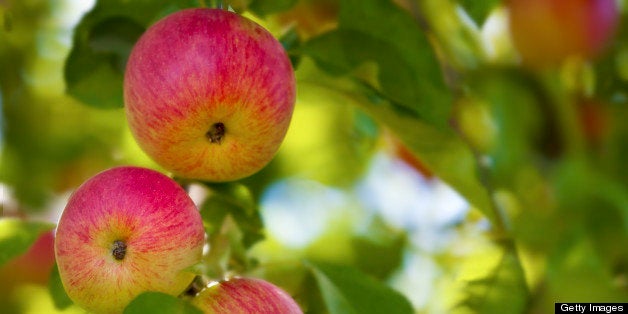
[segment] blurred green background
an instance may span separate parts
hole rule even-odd
[[[386,308],[392,313],[553,313],[553,302],[628,302],[628,172],[624,164],[628,157],[628,45],[623,1],[618,1],[621,25],[604,55],[590,61],[570,57],[551,69],[528,69],[522,65],[509,37],[505,2],[452,0],[396,1],[375,0],[225,1],[162,1],[0,0],[0,197],[3,217],[0,221],[0,313],[82,312],[65,299],[54,271],[51,232],[71,192],[90,176],[116,165],[135,165],[161,170],[138,147],[128,129],[122,107],[121,80],[128,51],[145,28],[167,14],[186,7],[226,5],[267,27],[286,46],[296,71],[298,95],[291,127],[278,155],[265,169],[249,178],[226,184],[187,182],[192,197],[201,209],[211,245],[203,274],[216,279],[229,272],[266,278],[290,292],[308,313],[375,313]],[[38,241],[26,255],[21,256],[38,237]]]

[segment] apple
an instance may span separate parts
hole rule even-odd
[[[228,280],[219,282],[209,286],[192,299],[193,304],[208,314],[261,314],[266,313],[270,314],[279,313],[287,314],[298,313],[303,313],[298,304],[293,300],[289,294],[273,284],[263,280],[255,278],[244,278],[236,277]]]
[[[53,232],[49,231],[40,235],[37,239],[25,253],[9,261],[0,268],[0,282],[3,282],[0,286],[0,294],[5,294],[17,286],[28,283],[32,283],[42,285],[47,285],[54,262],[54,239]],[[0,296],[0,301],[2,300],[2,296]]]
[[[509,12],[509,25],[515,47],[521,55],[523,63],[535,67],[542,67],[560,64],[562,60],[572,55],[576,55],[587,59],[594,58],[604,51],[613,36],[618,25],[619,13],[616,0],[507,0],[506,5]]]
[[[167,16],[148,28],[132,49],[125,72],[124,85],[125,110],[131,131],[139,145],[152,159],[166,169],[181,177],[211,181],[232,181],[248,176],[260,170],[274,157],[288,129],[294,107],[296,90],[294,73],[288,57],[281,44],[264,28],[252,21],[233,12],[215,9],[198,8],[179,11]]]
[[[100,313],[120,313],[133,298],[145,291],[155,291],[176,295],[181,294],[196,276],[186,270],[201,261],[204,238],[204,230],[201,217],[195,205],[183,189],[174,181],[161,173],[143,168],[126,166],[113,168],[100,173],[87,180],[72,194],[61,216],[56,232],[54,249],[61,280],[68,295],[74,302],[91,312]]]

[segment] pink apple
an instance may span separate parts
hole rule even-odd
[[[274,314],[278,313],[287,314],[291,314],[302,313],[300,307],[290,296],[290,295],[278,287],[264,280],[252,278],[232,278],[232,279],[211,285],[199,293],[191,302],[206,314]]]
[[[515,46],[521,55],[524,63],[535,67],[541,67],[555,65],[570,55],[578,55],[585,58],[591,58],[600,54],[608,45],[618,25],[619,13],[616,0],[508,0],[506,4],[510,15],[510,28]]]
[[[229,181],[249,176],[264,167],[274,156],[287,132],[295,101],[295,77],[288,56],[280,43],[264,28],[248,19],[232,12],[214,9],[187,9],[169,15],[150,27],[141,37],[132,50],[126,68],[124,84],[124,99],[128,122],[139,146],[160,165],[182,177],[212,181]]]
[[[101,172],[81,185],[70,198],[58,224],[55,240],[55,254],[63,286],[71,299],[76,303],[91,312],[100,313],[119,313],[135,297],[143,291],[155,291],[178,295],[190,284],[195,275],[186,270],[200,261],[204,242],[204,230],[201,217],[195,205],[182,188],[170,178],[156,171],[134,167],[118,167]]]
[[[0,282],[4,283],[0,286],[0,292],[13,286],[25,283],[34,283],[42,285],[47,285],[52,268],[54,264],[54,239],[53,232],[49,231],[40,235],[37,239],[25,253],[15,258],[8,262],[0,268]]]

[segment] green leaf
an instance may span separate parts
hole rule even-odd
[[[243,243],[243,234],[233,219],[231,215],[227,215],[221,225],[220,232],[212,234],[209,238],[209,245],[211,249],[208,254],[204,256],[200,269],[201,273],[213,278],[223,278],[227,272],[231,272],[241,273],[246,271],[250,265],[250,261],[247,254],[247,249]]]
[[[300,59],[300,55],[298,54],[291,53],[291,51],[295,50],[300,47],[302,43],[297,31],[297,27],[292,27],[282,35],[279,39],[280,42],[284,48],[288,53],[293,69],[297,69]]]
[[[486,190],[478,176],[476,158],[468,146],[449,125],[452,103],[452,94],[446,86],[439,62],[425,35],[413,17],[390,1],[378,0],[361,1],[342,0],[340,8],[338,29],[315,38],[303,44],[299,52],[313,59],[320,68],[334,77],[329,77],[320,73],[312,74],[298,82],[302,88],[324,87],[342,94],[360,106],[371,116],[391,129],[414,154],[432,171],[456,190],[491,219],[495,216],[489,211],[490,201]]]
[[[566,214],[570,212],[578,211],[591,212],[592,216],[602,209],[613,210],[621,219],[620,221],[627,235],[628,233],[628,188],[616,181],[588,165],[581,160],[566,160],[559,165],[555,174],[554,185],[559,202],[561,203]]]
[[[275,180],[285,177],[296,176],[313,180],[324,184],[343,188],[353,186],[368,167],[372,155],[377,148],[379,137],[379,125],[367,114],[355,105],[353,100],[348,100],[333,89],[324,89],[312,84],[309,79],[318,77],[320,70],[316,69],[310,58],[304,58],[297,73],[297,84],[302,87],[298,90],[297,103],[292,118],[291,126],[275,159],[260,173],[274,171]],[[261,180],[258,175],[245,180],[249,186],[255,187]]]
[[[562,145],[557,138],[557,131],[553,128],[552,113],[548,103],[543,103],[539,100],[545,95],[537,91],[540,89],[533,80],[519,72],[506,69],[486,69],[480,73],[475,73],[470,76],[468,85],[471,94],[479,99],[479,103],[484,104],[490,113],[490,119],[495,129],[490,137],[495,137],[494,143],[487,149],[486,153],[491,156],[492,162],[491,166],[495,181],[501,183],[518,180],[518,172],[524,169],[524,165],[531,164],[538,159],[542,153],[546,155],[557,154],[549,150],[560,151]],[[480,128],[476,126],[475,130],[468,130],[477,132]],[[468,137],[472,134],[464,134]]]
[[[243,244],[248,248],[263,238],[263,225],[259,211],[258,205],[250,191],[245,185],[237,183],[230,183],[218,184],[204,183],[211,189],[211,193],[201,206],[201,214],[206,225],[206,229],[210,237],[220,232],[226,217],[229,215],[233,218],[238,227],[243,233]]]
[[[51,297],[56,308],[62,310],[68,307],[73,304],[73,301],[70,299],[65,290],[62,283],[57,265],[55,264],[51,272],[49,281],[48,286]]]
[[[187,0],[171,1],[162,0],[156,1],[146,1],[102,0],[97,2],[94,8],[82,18],[75,30],[73,41],[73,47],[66,62],[64,72],[68,93],[86,104],[100,108],[123,108],[122,86],[124,71],[128,56],[134,44],[148,26],[167,14],[184,8],[193,6],[196,2]]]
[[[585,299],[595,300],[595,302],[617,302],[617,300],[628,300],[628,291],[617,282],[618,271],[600,256],[594,244],[585,232],[580,232],[567,237],[563,237],[563,242],[552,252],[548,255],[546,284],[549,294],[553,300],[563,300],[567,302]]]
[[[499,0],[484,0],[480,1],[476,0],[459,0],[460,5],[464,8],[474,21],[480,26],[482,25],[490,13],[501,1]]]
[[[128,56],[135,42],[144,31],[144,27],[128,18],[116,16],[106,19],[95,24],[90,31],[84,45],[79,46],[72,50],[66,64],[66,81],[68,85],[68,93],[87,104],[99,107],[114,108],[123,106],[122,95],[122,79]]]
[[[125,308],[124,313],[127,314],[161,313],[168,314],[202,314],[202,311],[186,301],[164,293],[156,292],[144,292],[138,296]]]
[[[488,314],[497,313],[523,313],[528,300],[528,292],[522,267],[513,245],[504,245],[492,246],[486,250],[477,251],[478,253],[468,257],[459,275],[458,282],[462,288],[459,301],[452,309],[452,313],[484,313]]]
[[[271,1],[265,0],[253,0],[249,5],[248,9],[254,13],[262,17],[269,14],[276,13],[290,9],[293,5],[297,3],[297,0],[275,0]]]
[[[375,216],[363,233],[352,238],[351,242],[355,257],[354,266],[378,279],[383,280],[390,277],[394,271],[398,270],[403,263],[404,254],[408,246],[407,234],[391,227],[386,224],[381,217]]]
[[[302,89],[333,91],[339,96],[363,109],[378,122],[386,126],[433,172],[451,186],[490,219],[495,219],[494,215],[490,210],[490,200],[488,194],[477,173],[477,162],[473,153],[467,145],[452,128],[442,128],[431,125],[405,109],[386,100],[376,91],[347,77],[331,77],[320,71],[308,73],[306,77],[300,78],[298,82]],[[300,71],[306,69],[307,63],[303,62]]]
[[[451,105],[451,96],[445,84],[441,69],[434,53],[419,25],[408,13],[389,1],[381,0],[358,1],[354,0],[342,0],[340,7],[338,29],[312,39],[304,44],[300,51],[314,59],[321,68],[334,75],[349,75],[379,92],[387,100],[409,113],[413,113],[421,119],[441,128],[446,127]],[[367,62],[374,62],[376,66],[375,73],[349,73]]]
[[[8,32],[7,33],[12,31],[13,27],[13,18],[10,12],[2,12],[2,17],[3,23],[2,23],[4,31]]]
[[[27,252],[30,247],[37,239],[41,234],[52,229],[55,225],[47,222],[28,221],[12,218],[0,218],[0,266],[4,265],[7,262]]]
[[[392,107],[383,105],[379,106],[369,103],[362,103],[374,117],[388,126],[427,167],[452,187],[474,206],[481,211],[491,220],[495,219],[494,215],[490,210],[490,200],[486,189],[477,173],[477,163],[476,158],[465,142],[452,130],[441,130],[421,122],[421,121],[398,112]]]
[[[335,265],[324,263],[316,263],[308,261],[306,265],[313,274],[328,310],[332,314],[358,313],[362,314],[377,313],[396,313],[401,314],[414,312],[412,306],[406,298],[398,292],[352,267]]]
[[[203,262],[199,269],[204,274],[214,278],[221,278],[226,271],[235,271],[240,273],[249,269],[251,261],[246,253],[249,248],[263,238],[263,225],[259,211],[258,205],[251,192],[245,185],[238,183],[203,183],[210,189],[210,193],[201,206],[201,214],[210,243],[211,250],[204,258]]]
[[[596,168],[584,159],[571,160],[567,159],[560,163],[553,174],[552,186],[555,190],[556,199],[560,205],[551,217],[555,220],[559,219],[568,231],[584,238],[591,243],[595,250],[597,263],[607,265],[619,265],[628,260],[628,211],[628,188],[619,181]],[[565,241],[564,235],[555,241]],[[538,224],[534,224],[531,228],[538,228]]]

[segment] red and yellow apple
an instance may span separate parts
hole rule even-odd
[[[299,314],[303,313],[299,306],[291,297],[287,292],[269,282],[260,279],[252,278],[232,278],[232,279],[216,283],[207,287],[192,299],[192,303],[207,314],[273,314],[277,313],[288,314]]]
[[[182,177],[212,181],[230,181],[248,176],[260,170],[273,158],[287,131],[293,111],[296,90],[294,73],[288,57],[282,46],[267,30],[250,20],[235,13],[223,10],[199,8],[183,10],[167,16],[150,27],[140,38],[132,50],[126,67],[124,83],[124,98],[127,117],[131,130],[139,145],[149,156],[164,168]]]
[[[619,18],[619,11],[615,0],[508,0],[506,4],[509,12],[509,24],[514,44],[521,56],[524,64],[535,67],[542,67],[556,65],[569,56],[574,55],[585,58],[592,58],[598,56],[608,45],[616,30]]]
[[[63,212],[57,227],[55,239],[55,254],[62,283],[69,297],[80,306],[94,313],[121,313],[126,305],[143,291],[155,291],[178,295],[191,283],[195,275],[186,270],[200,261],[204,242],[204,230],[201,217],[194,203],[180,186],[170,178],[156,171],[135,167],[116,167],[100,173],[86,181],[72,194]]]

